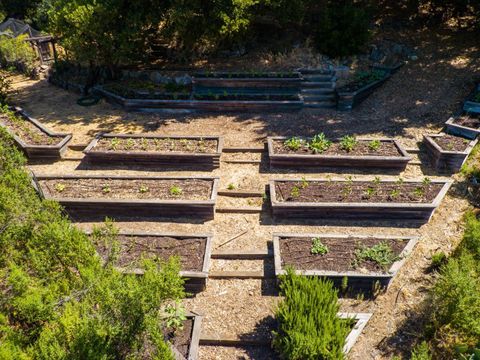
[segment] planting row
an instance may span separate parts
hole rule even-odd
[[[8,131],[13,137],[17,146],[24,152],[30,160],[37,161],[54,161],[60,158],[67,148],[67,144],[72,138],[71,134],[59,134],[51,131],[44,127],[41,123],[27,115],[20,107],[0,107],[0,125]]]
[[[216,197],[219,178],[197,177],[143,177],[119,176],[34,176],[34,182],[37,189],[43,197],[58,201],[74,218],[133,217],[157,217],[194,216],[200,219],[214,219]],[[384,180],[377,178],[371,181],[349,179],[338,180],[324,179],[307,180],[272,180],[269,187],[272,211],[276,217],[350,218],[369,219],[373,218],[392,219],[406,219],[427,221],[450,187],[451,182],[446,180],[431,180],[427,178],[422,181]]]

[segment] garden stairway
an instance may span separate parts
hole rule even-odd
[[[301,94],[304,100],[304,108],[336,108],[336,102],[335,91],[336,81],[335,72],[331,70],[319,69],[300,69],[299,72],[301,73],[304,80],[301,84],[300,94]]]

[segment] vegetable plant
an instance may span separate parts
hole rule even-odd
[[[183,191],[179,186],[175,185],[174,185],[169,189],[169,193],[174,196],[178,196],[182,195]]]
[[[373,151],[378,151],[381,145],[381,144],[380,140],[373,140],[368,143],[368,145],[369,149]]]
[[[350,152],[355,148],[358,143],[357,138],[356,140],[355,136],[345,135],[347,136],[342,137],[340,141],[340,148],[348,152]]]
[[[57,183],[56,185],[55,183],[54,189],[58,192],[63,192],[65,190],[66,186],[66,185],[61,183]]]
[[[365,261],[371,261],[375,263],[381,267],[385,269],[401,258],[399,256],[395,255],[390,245],[386,242],[381,242],[377,244],[370,247],[365,246],[361,246],[355,250],[355,263],[356,267],[361,263]]]
[[[139,187],[139,192],[141,193],[145,193],[149,192],[149,188],[147,186],[143,186],[143,185]]]
[[[106,185],[103,185],[101,191],[102,189],[102,193],[107,194],[111,192],[111,189],[109,185],[108,184],[104,184]]]
[[[295,151],[299,149],[303,146],[303,140],[297,137],[291,137],[284,142],[284,145],[289,149]]]
[[[312,138],[308,144],[308,148],[314,153],[321,153],[325,151],[331,146],[332,142],[328,140],[324,133],[321,133],[316,135]]]
[[[329,251],[328,247],[322,243],[322,239],[320,237],[316,237],[312,239],[311,254],[314,255],[324,255],[328,253]]]

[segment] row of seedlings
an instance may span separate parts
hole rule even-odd
[[[118,104],[127,110],[165,109],[176,109],[196,111],[277,111],[298,110],[303,107],[303,101],[297,90],[303,80],[299,72],[242,72],[238,73],[230,72],[204,72],[195,74],[192,78],[192,84],[186,85],[173,82],[161,84],[150,81],[141,81],[137,79],[125,79],[94,87],[94,93],[103,96],[110,102]]]

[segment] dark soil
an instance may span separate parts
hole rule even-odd
[[[306,146],[306,145],[297,150],[292,150],[285,145],[283,140],[275,140],[273,142],[274,152],[280,154],[294,154],[305,155],[309,154],[316,155],[337,155],[360,156],[402,156],[393,141],[389,142],[381,141],[379,148],[375,150],[370,148],[369,145],[370,141],[359,141],[352,151],[348,152],[346,150],[342,149],[339,142],[332,142],[331,146],[328,149],[321,153],[315,153]]]
[[[480,119],[478,116],[470,115],[462,115],[454,120],[454,124],[456,124],[467,127],[472,128],[476,128],[474,129],[480,128]]]
[[[278,201],[283,202],[303,202],[326,203],[333,203],[337,202],[344,203],[358,202],[367,203],[428,203],[432,202],[442,188],[442,184],[431,184],[425,185],[421,183],[417,184],[401,183],[403,184],[391,183],[377,183],[364,181],[358,182],[337,182],[319,181],[304,183],[300,182],[288,182],[276,181],[275,185]],[[298,195],[294,193],[298,191]]]
[[[444,135],[440,137],[432,137],[432,138],[443,150],[448,151],[462,152],[466,150],[470,142],[470,140],[464,138],[451,135],[447,134]]]
[[[118,151],[141,152],[153,152],[166,153],[170,152],[191,153],[216,153],[218,146],[218,140],[188,139],[158,138],[118,138],[101,138],[93,148],[91,151],[109,151],[114,152]]]
[[[107,178],[103,179],[88,178],[86,179],[58,179],[40,180],[39,182],[43,191],[57,198],[97,199],[154,200],[209,200],[212,190],[212,180],[191,179],[181,180],[170,179],[162,180],[120,179],[111,179]],[[181,193],[177,195],[173,195],[171,191],[173,187],[181,189]]]
[[[182,271],[202,271],[206,247],[206,238],[182,238],[162,236],[135,236],[119,235],[117,239],[119,246],[119,256],[115,266],[123,267],[138,266],[140,261],[144,258],[150,258],[166,261],[173,256],[179,256]],[[96,244],[97,251],[105,261],[110,253],[109,245],[105,244]]]
[[[167,340],[187,359],[189,358],[189,350],[191,342],[192,337],[193,325],[193,320],[187,319],[184,323],[183,329],[173,332],[165,331],[164,333]]]
[[[350,92],[354,92],[359,90],[382,79],[383,78],[374,77],[370,77],[372,78],[363,78],[355,80],[352,81],[344,85],[337,89],[338,93]]]
[[[24,143],[31,145],[55,145],[61,142],[63,138],[50,136],[32,123],[18,116],[13,120],[6,114],[1,113],[0,116],[0,123],[4,125],[8,128],[20,138],[21,138]]]
[[[197,100],[220,101],[300,101],[299,95],[277,94],[230,94],[226,95],[220,94],[216,95],[204,94],[194,94],[194,99]]]
[[[398,240],[392,239],[385,240],[385,239],[368,238],[364,239],[354,238],[343,239],[329,238],[322,238],[322,243],[328,247],[328,253],[321,255],[313,255],[310,253],[312,245],[312,238],[293,237],[287,238],[280,238],[280,252],[282,263],[282,267],[291,266],[298,270],[318,270],[342,272],[349,271],[362,271],[387,273],[388,269],[385,269],[373,261],[363,261],[355,268],[355,250],[365,247],[371,247],[382,242],[388,243],[396,256],[399,256],[409,241],[405,239]]]

